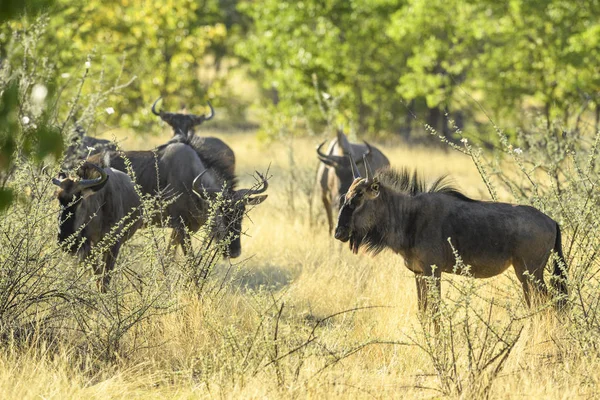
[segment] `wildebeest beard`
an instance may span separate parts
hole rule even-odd
[[[69,237],[75,233],[75,217],[76,209],[81,199],[81,195],[80,195],[73,198],[73,199],[64,203],[62,199],[60,200],[61,206],[61,210],[59,218],[59,225],[58,240],[59,244],[63,244]],[[80,240],[73,240],[66,249],[71,253],[76,253]]]
[[[362,245],[368,250],[366,251],[377,254],[385,248],[384,236],[385,228],[379,224],[376,224],[369,229],[363,230],[357,230],[352,223],[352,219],[354,210],[347,205],[344,205],[340,213],[338,226],[350,226],[350,230],[348,238],[349,246],[350,250],[355,254],[357,254]]]
[[[375,255],[381,252],[385,247],[383,231],[378,226],[374,226],[373,228],[365,232],[360,232],[356,230],[352,230],[350,233],[349,246],[352,252],[356,255],[361,247],[365,247],[368,252]]]

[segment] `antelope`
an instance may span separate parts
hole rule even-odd
[[[102,255],[102,262],[93,266],[94,272],[97,276],[97,286],[101,292],[106,292],[111,278],[110,273],[113,269],[120,249],[123,243],[129,239],[142,224],[139,212],[140,200],[128,175],[120,171],[110,168],[103,169],[92,163],[86,161],[79,169],[77,178],[68,178],[63,175],[52,179],[53,184],[59,187],[56,195],[61,207],[59,218],[58,242],[63,245],[63,249],[72,254],[77,254],[81,260],[85,260],[91,253],[93,248],[102,242],[110,233],[114,235],[114,242]]]
[[[530,206],[470,199],[447,183],[445,177],[438,178],[428,189],[416,173],[411,174],[406,170],[383,169],[374,175],[365,156],[366,177],[362,178],[355,163],[351,160],[354,180],[344,197],[335,232],[335,238],[343,242],[349,242],[350,249],[356,254],[361,247],[375,255],[387,248],[404,258],[405,266],[415,273],[419,308],[422,312],[426,310],[429,286],[426,277],[432,277],[439,294],[441,273],[467,273],[475,278],[486,278],[499,275],[512,265],[521,284],[527,305],[531,306],[531,290],[546,296],[548,290],[543,277],[545,267],[552,252],[556,254],[553,263],[553,283],[559,295],[557,304],[560,308],[565,304],[568,293],[566,267],[561,245],[561,231],[558,223],[542,212]],[[467,269],[457,269],[454,251],[458,252]]]

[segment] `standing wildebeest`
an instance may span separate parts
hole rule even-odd
[[[183,142],[188,144],[196,150],[201,158],[206,154],[210,154],[215,157],[221,160],[221,167],[225,170],[220,172],[230,175],[235,175],[235,156],[233,150],[225,143],[220,139],[213,137],[207,137],[203,136],[199,137],[194,134],[194,127],[200,125],[204,122],[212,119],[215,115],[214,110],[209,100],[208,104],[211,111],[209,116],[158,111],[156,109],[156,105],[160,97],[152,105],[152,112],[173,128],[173,137],[168,143]]]
[[[164,221],[172,229],[171,244],[181,246],[185,254],[185,243],[189,241],[189,231],[196,232],[208,220],[209,204],[194,193],[194,182],[198,176],[202,175],[198,184],[212,193],[223,190],[223,196],[232,203],[233,211],[225,210],[221,207],[218,217],[219,224],[212,226],[218,240],[231,235],[238,238],[231,241],[227,250],[230,257],[235,258],[241,254],[240,233],[245,203],[260,204],[268,195],[258,196],[252,200],[249,196],[266,191],[268,184],[263,177],[262,188],[256,190],[248,189],[235,190],[236,180],[235,176],[226,174],[227,168],[223,167],[224,161],[213,154],[207,154],[201,159],[193,148],[184,143],[171,143],[159,147],[154,151],[128,151],[121,154],[109,152],[110,166],[121,171],[126,171],[125,157],[130,161],[137,182],[140,186],[143,193],[153,196],[161,195],[169,198],[177,196],[166,207],[166,214],[155,214],[154,222]],[[90,161],[101,159],[100,155],[91,156]]]
[[[317,184],[321,189],[321,197],[324,204],[328,222],[329,230],[330,234],[333,229],[333,216],[338,212],[340,205],[340,196],[347,192],[348,189],[353,181],[353,174],[348,156],[350,155],[356,159],[362,160],[365,155],[369,161],[371,166],[376,170],[390,165],[389,161],[385,155],[377,148],[368,144],[366,141],[362,144],[351,144],[344,133],[338,129],[336,139],[333,139],[330,143],[326,154],[321,151],[324,142],[317,147],[317,154],[320,162],[317,173]],[[360,169],[364,175],[364,167],[361,161]]]
[[[140,227],[142,222],[139,216],[140,200],[128,175],[120,171],[109,168],[103,169],[86,161],[78,171],[79,179],[74,179],[62,177],[53,179],[53,183],[61,188],[56,193],[61,206],[61,212],[59,218],[59,228],[58,241],[65,246],[65,250],[73,254],[77,253],[82,261],[90,255],[93,247],[99,244],[111,232],[114,236],[114,243],[104,253],[102,257],[102,263],[94,266],[94,274],[101,275],[96,282],[101,291],[105,293],[110,280],[110,273],[113,269],[121,246]],[[71,236],[76,233],[76,237]]]
[[[543,272],[551,252],[555,252],[560,262],[555,259],[553,272],[555,286],[560,294],[567,296],[566,273],[559,263],[564,265],[559,224],[534,207],[495,202],[478,201],[470,199],[448,185],[444,177],[440,178],[427,190],[415,173],[411,176],[406,170],[398,172],[391,169],[382,170],[374,177],[365,159],[367,173],[364,179],[356,172],[354,181],[344,198],[344,202],[338,217],[335,238],[344,242],[349,241],[350,247],[355,254],[362,245],[375,255],[387,247],[404,257],[406,267],[415,273],[420,310],[426,310],[428,284],[424,277],[435,277],[435,283],[439,293],[441,273],[462,273],[454,268],[456,262],[452,247],[460,254],[465,265],[470,266],[467,272],[475,278],[486,278],[500,274],[512,264],[524,291],[526,302],[530,306],[530,277],[534,277],[533,288],[543,294],[547,293]]]

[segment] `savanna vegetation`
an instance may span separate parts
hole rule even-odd
[[[0,398],[439,398],[596,398],[600,385],[600,325],[598,147],[600,143],[600,3],[557,0],[514,1],[292,1],[176,0],[159,2],[39,0],[1,4],[0,15]],[[371,140],[387,155],[394,167],[417,168],[427,179],[450,173],[462,191],[470,197],[532,205],[554,218],[562,227],[569,288],[568,306],[558,313],[552,297],[528,309],[512,269],[496,278],[477,280],[464,276],[443,276],[439,311],[432,315],[419,316],[414,278],[398,254],[355,255],[327,234],[325,218],[315,187],[316,145],[329,137],[342,125],[353,141]],[[65,148],[76,138],[76,129],[117,142],[125,150],[150,150],[168,141],[173,133],[150,112],[151,103],[161,95],[166,110],[203,113],[209,99],[217,113],[195,133],[220,137],[235,150],[240,186],[253,186],[255,169],[269,176],[268,200],[249,211],[244,223],[242,258],[224,260],[219,256],[225,243],[214,243],[207,228],[195,233],[189,254],[169,252],[169,228],[148,224],[122,247],[108,293],[98,292],[92,270],[110,236],[83,262],[63,251],[56,238],[59,208],[51,178],[58,174]],[[165,205],[144,197],[142,215]]]

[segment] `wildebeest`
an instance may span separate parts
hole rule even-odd
[[[259,204],[268,196],[262,195],[250,200],[249,195],[263,193],[269,184],[263,179],[262,188],[256,190],[246,189],[236,190],[236,176],[227,174],[228,169],[222,165],[227,162],[222,160],[218,155],[207,153],[200,158],[197,151],[185,143],[170,143],[159,147],[154,151],[129,151],[122,153],[108,153],[111,167],[123,171],[127,171],[126,158],[130,162],[136,181],[140,186],[143,193],[153,196],[159,195],[175,199],[166,205],[166,214],[156,214],[154,222],[164,221],[172,228],[171,245],[180,245],[185,254],[186,250],[185,243],[189,241],[189,231],[196,232],[207,222],[209,206],[206,200],[195,194],[193,184],[197,177],[202,177],[196,182],[210,193],[222,191],[225,198],[232,201],[234,212],[221,208],[218,218],[221,223],[214,226],[214,232],[218,239],[231,235],[238,238],[229,243],[228,256],[234,258],[241,254],[241,246],[239,238],[245,203]],[[93,162],[101,160],[102,156],[97,154],[89,159]]]
[[[428,190],[415,172],[412,176],[405,170],[383,169],[374,177],[365,159],[366,177],[362,179],[355,166],[355,179],[344,197],[344,202],[339,212],[335,238],[343,242],[348,242],[354,254],[362,247],[375,254],[387,248],[403,256],[406,267],[415,273],[420,310],[426,310],[428,283],[424,277],[434,277],[439,293],[441,273],[464,273],[455,269],[456,261],[453,248],[458,252],[468,269],[467,273],[476,278],[486,278],[501,274],[512,264],[522,286],[527,304],[531,306],[530,295],[530,285],[542,295],[548,292],[542,275],[552,250],[556,255],[552,272],[555,278],[553,282],[561,296],[558,305],[564,304],[567,293],[565,264],[562,250],[560,226],[554,220],[533,207],[496,202],[477,201],[467,197],[448,185],[444,177],[437,179]]]
[[[221,160],[220,166],[224,169],[222,172],[229,175],[235,175],[235,155],[232,149],[224,142],[220,139],[208,136],[196,136],[193,129],[204,122],[212,119],[215,114],[214,110],[209,100],[208,104],[211,111],[209,116],[159,111],[156,110],[156,104],[161,99],[160,97],[152,104],[152,112],[173,128],[173,137],[168,143],[182,142],[192,146],[198,153],[201,158],[204,154],[209,154]]]
[[[120,171],[109,168],[103,169],[92,163],[86,162],[78,169],[79,178],[75,179],[65,177],[53,178],[53,183],[59,187],[57,195],[61,208],[59,219],[59,227],[58,240],[65,250],[73,254],[78,254],[81,260],[89,256],[94,246],[98,245],[111,232],[114,236],[114,242],[102,253],[102,262],[94,266],[94,273],[101,276],[97,279],[97,285],[102,292],[106,292],[110,279],[110,273],[114,267],[121,245],[135,233],[142,223],[139,213],[140,200],[129,176]]]
[[[361,161],[359,167],[363,174],[365,173],[364,168],[362,164],[363,156],[366,156],[369,161],[371,166],[376,170],[390,165],[389,161],[385,155],[377,148],[368,144],[366,141],[362,144],[351,144],[344,133],[341,130],[337,130],[337,137],[330,142],[326,153],[322,153],[321,149],[325,142],[321,143],[317,148],[317,154],[320,162],[317,173],[317,184],[321,190],[321,198],[325,208],[330,234],[334,226],[333,216],[337,214],[340,204],[340,196],[346,192],[353,181],[353,175],[349,159],[349,155]]]
[[[100,153],[106,151],[116,151],[117,149],[116,145],[112,141],[88,136],[83,128],[77,124],[72,135],[70,135],[70,142],[64,153],[63,162],[60,169],[67,170],[75,168],[79,162],[80,162],[90,155]]]
[[[261,178],[260,187],[253,189],[248,189],[234,190],[230,185],[226,185],[222,188],[210,182],[206,182],[204,178],[205,173],[203,172],[193,181],[193,190],[198,197],[206,201],[214,201],[219,194],[223,195],[216,217],[217,232],[216,233],[219,240],[229,236],[230,241],[228,251],[228,255],[233,258],[238,257],[241,253],[242,220],[245,214],[247,205],[253,206],[262,203],[268,196],[263,194],[268,189],[268,181],[264,176],[257,172],[255,173]]]

